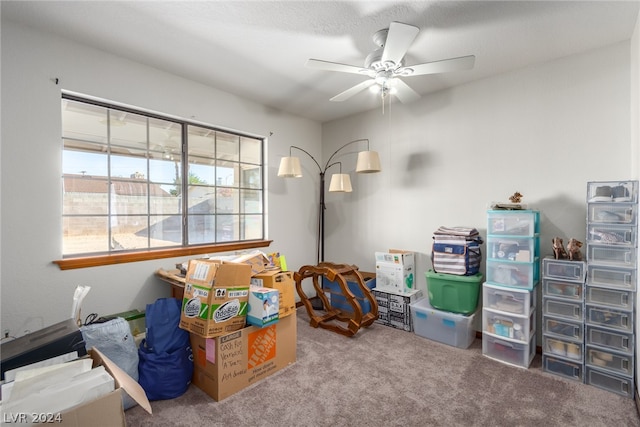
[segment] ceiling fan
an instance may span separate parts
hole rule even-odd
[[[398,22],[391,22],[389,28],[380,30],[373,34],[373,42],[380,47],[366,57],[364,67],[355,66],[315,59],[307,59],[307,67],[331,71],[344,72],[368,76],[370,79],[356,85],[331,98],[331,101],[344,101],[367,88],[371,88],[381,93],[382,98],[393,93],[402,103],[408,103],[420,98],[419,94],[400,79],[406,77],[470,69],[474,66],[475,56],[471,55],[408,66],[403,63],[404,56],[419,32],[418,27]]]

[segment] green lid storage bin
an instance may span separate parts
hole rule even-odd
[[[429,301],[432,307],[440,310],[467,315],[474,313],[477,309],[481,285],[483,278],[482,272],[468,276],[462,276],[442,273],[438,273],[432,270],[427,270],[426,275]]]

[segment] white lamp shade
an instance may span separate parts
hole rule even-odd
[[[333,174],[330,181],[329,192],[352,192],[352,187],[349,174]]]
[[[375,173],[381,171],[381,167],[380,160],[378,152],[374,151],[363,151],[358,153],[358,157],[357,161],[356,170],[357,173]]]
[[[302,173],[301,168],[300,161],[298,157],[282,157],[279,167],[278,174],[279,177],[292,177],[297,178],[302,177]]]

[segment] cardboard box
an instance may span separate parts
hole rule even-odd
[[[247,323],[254,326],[263,327],[276,323],[279,319],[279,290],[251,285],[249,295],[248,304]]]
[[[220,401],[288,366],[296,361],[297,323],[295,312],[273,325],[263,328],[251,326],[226,335],[210,339],[206,339],[194,334],[190,334],[194,358],[194,371],[192,383],[201,389],[215,400]]]
[[[378,319],[374,322],[411,332],[413,331],[413,323],[411,313],[411,304],[424,298],[422,290],[414,290],[408,293],[389,291],[374,288],[373,292],[376,298],[378,305]]]
[[[248,264],[251,268],[251,275],[262,273],[266,269],[270,262],[269,259],[261,252],[257,251],[237,256],[230,259],[230,262],[237,263]]]
[[[279,291],[279,318],[281,319],[294,313],[296,309],[295,294],[295,284],[293,276],[293,272],[274,270],[267,270],[263,272],[255,275],[251,278],[251,284],[264,287],[276,289]]]
[[[109,427],[126,427],[126,421],[123,406],[122,395],[123,390],[151,415],[152,409],[143,389],[136,381],[98,350],[94,348],[89,351],[93,368],[103,366],[108,374],[113,377],[115,390],[97,398],[69,409],[65,409],[60,412],[53,412],[49,414],[34,414],[23,411],[16,413],[10,413],[6,407],[3,416],[3,421],[25,425],[30,424],[50,423],[57,425],[76,427],[84,427],[99,424]],[[28,381],[34,381],[33,377]]]
[[[376,264],[376,287],[380,290],[385,290],[399,292],[410,292],[414,290],[415,286],[415,257],[413,252],[392,249],[387,252],[375,252]]]
[[[226,263],[209,260],[190,260],[185,282],[180,323],[180,328],[207,338],[223,335],[242,328],[246,325],[246,320],[251,272],[250,266],[246,264]]]

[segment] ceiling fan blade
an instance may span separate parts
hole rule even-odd
[[[396,22],[392,22],[390,24],[381,59],[383,63],[390,61],[397,65],[400,64],[407,51],[416,37],[419,31],[419,28],[407,24]]]
[[[357,85],[352,87],[337,95],[330,99],[330,101],[339,102],[343,101],[351,97],[369,87],[375,84],[375,80],[371,79],[362,82]]]
[[[395,96],[403,103],[409,103],[414,101],[420,98],[421,96],[403,81],[396,78],[393,82],[393,86],[395,89]]]
[[[473,68],[475,60],[475,56],[473,55],[448,59],[421,64],[409,66],[402,69],[406,74],[406,76],[412,76],[430,74],[434,74],[453,71],[459,71]],[[414,70],[411,72],[407,72],[410,70]]]
[[[365,75],[367,75],[367,70],[360,67],[344,64],[314,59],[308,59],[306,63],[306,67],[312,68],[330,71],[344,72]]]

